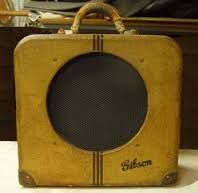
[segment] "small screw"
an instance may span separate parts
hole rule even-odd
[[[140,58],[140,62],[143,63],[144,61],[143,57],[141,60]]]

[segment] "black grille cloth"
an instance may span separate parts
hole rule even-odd
[[[112,149],[122,145],[129,141],[139,130],[145,118],[147,110],[147,94],[144,82],[135,69],[130,65],[118,57],[109,54],[101,53],[90,53],[76,57],[63,66],[57,73],[53,79],[49,88],[47,104],[49,116],[52,124],[57,133],[61,135],[65,140],[82,149],[93,151],[103,151]]]

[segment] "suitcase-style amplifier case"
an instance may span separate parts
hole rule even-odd
[[[181,50],[171,38],[164,36],[142,35],[135,34],[134,31],[126,31],[121,19],[115,9],[103,3],[88,3],[80,9],[75,18],[72,28],[73,33],[69,35],[64,34],[36,35],[28,36],[19,43],[15,51],[15,70],[16,94],[19,164],[19,182],[25,186],[126,186],[167,185],[175,182],[177,174],[178,148],[180,123],[180,99],[182,67],[181,62]],[[79,34],[78,30],[81,19],[91,12],[103,12],[111,18],[120,34]]]

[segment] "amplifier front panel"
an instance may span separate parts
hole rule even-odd
[[[23,185],[70,186],[121,186],[144,185],[162,185],[173,182],[176,177],[178,144],[180,121],[180,98],[181,66],[181,54],[176,44],[171,40],[164,36],[116,35],[52,35],[30,36],[21,41],[15,51],[15,70],[16,90],[17,118],[19,153],[19,176]],[[65,65],[70,64],[73,59],[90,53],[95,54],[93,58],[107,54],[114,56],[128,64],[136,71],[135,75],[140,83],[144,82],[145,86],[146,97],[145,104],[146,108],[139,108],[143,113],[139,122],[139,128],[131,130],[135,133],[126,139],[117,133],[118,140],[123,140],[118,147],[113,143],[104,147],[104,142],[100,142],[93,141],[93,147],[86,145],[86,133],[81,144],[81,138],[72,144],[67,138],[71,133],[67,133],[63,126],[58,130],[59,124],[54,129],[55,124],[50,116],[55,117],[57,121],[60,117],[60,122],[64,122],[64,116],[68,117],[67,105],[61,115],[59,108],[51,108],[55,114],[50,115],[48,100],[52,81],[56,75]],[[114,121],[117,125],[122,123],[121,115],[128,116],[124,110],[116,109],[114,114],[119,122]],[[109,103],[99,103],[95,108],[103,110],[107,106],[113,113],[114,107],[110,104],[111,100],[108,100]],[[73,68],[71,71],[66,73],[65,77],[55,79],[56,82],[65,80],[69,72],[72,80],[79,68]],[[113,66],[113,70],[114,74],[123,70]],[[112,79],[102,79],[100,80],[106,84]],[[53,97],[50,104],[57,106],[59,99],[53,104]],[[128,85],[123,74],[123,85]],[[112,137],[110,133],[106,140],[112,139],[113,133],[112,129]],[[131,100],[139,99],[132,94]],[[68,102],[74,106],[75,99]],[[59,89],[59,84],[55,84],[54,89]],[[118,97],[124,96],[118,90]],[[60,102],[66,95],[60,95]],[[94,133],[87,135],[88,141],[90,136],[94,136]],[[99,92],[100,98],[99,102],[104,98]],[[77,88],[81,89],[81,84],[77,84]],[[104,69],[109,69],[109,62]],[[75,118],[80,122],[80,115]],[[104,72],[98,69],[98,65],[96,72]],[[103,93],[106,98],[106,92],[110,96],[108,91]],[[90,117],[95,112],[92,107],[93,113],[90,113]],[[132,128],[123,128],[123,132],[126,130]],[[75,88],[69,87],[73,92]],[[97,65],[96,59],[93,65]],[[129,120],[124,116],[123,120]],[[80,132],[76,126],[76,132]],[[73,82],[76,84],[77,77]],[[93,119],[98,121],[97,116]],[[120,114],[119,118],[119,111],[124,111]],[[32,179],[28,181],[27,176]],[[87,114],[85,107],[84,114]],[[87,96],[91,99],[91,94]],[[107,119],[103,119],[109,124]],[[100,121],[98,124],[104,125]],[[93,75],[92,79],[97,76]],[[60,112],[59,116],[55,115]]]

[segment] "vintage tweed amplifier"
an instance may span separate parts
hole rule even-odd
[[[180,120],[180,106],[181,74],[182,70],[180,49],[173,40],[165,36],[137,35],[132,31],[127,31],[115,9],[108,5],[101,3],[87,3],[77,14],[72,27],[73,33],[69,35],[63,34],[39,35],[28,36],[19,43],[15,51],[15,71],[19,161],[19,182],[25,186],[127,186],[166,185],[176,181]],[[112,18],[120,34],[77,34],[81,19],[87,14],[96,11],[103,12]]]

